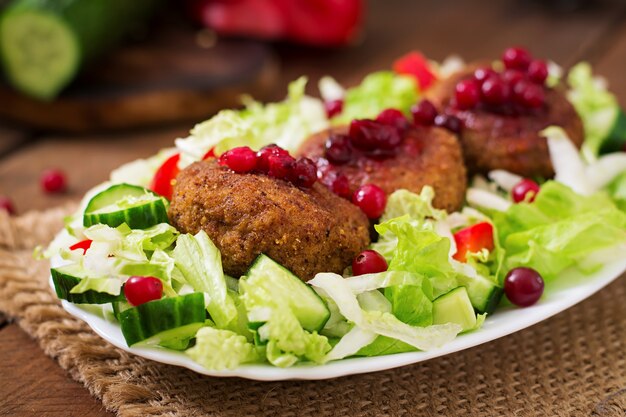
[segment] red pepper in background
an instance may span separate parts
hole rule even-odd
[[[180,154],[175,154],[167,159],[156,172],[149,188],[156,193],[170,200],[171,200],[173,191],[173,183],[179,172],[178,163],[180,159]]]
[[[401,57],[394,62],[393,69],[396,73],[410,75],[415,77],[421,90],[425,90],[433,84],[437,79],[437,78],[428,61],[422,54],[416,51],[413,51]]]
[[[460,230],[453,235],[457,246],[457,251],[452,257],[458,261],[463,262],[467,261],[466,257],[468,253],[475,253],[485,249],[491,251],[494,249],[493,226],[487,222],[481,222]]]
[[[188,9],[193,19],[223,35],[246,36],[272,40],[281,39],[317,46],[333,46],[344,45],[352,41],[357,35],[364,9],[363,0],[188,0]]]
[[[210,149],[206,152],[202,159],[203,160],[205,160],[209,158],[215,158],[216,156],[215,152],[215,148],[214,147]]]
[[[70,250],[83,250],[83,255],[85,254],[90,247],[93,241],[89,239],[85,239],[71,246],[70,245]]]

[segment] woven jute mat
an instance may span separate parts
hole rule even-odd
[[[83,383],[107,408],[121,416],[408,416],[449,416],[454,415],[487,416],[626,416],[626,280],[623,276],[607,288],[577,306],[533,327],[487,344],[423,363],[387,371],[320,381],[259,382],[246,380],[206,377],[187,370],[146,360],[124,352],[106,343],[81,322],[65,312],[48,286],[48,264],[31,260],[33,246],[47,243],[62,226],[62,219],[72,207],[66,207],[10,219],[0,210],[0,311],[15,319],[28,334],[75,379]]]

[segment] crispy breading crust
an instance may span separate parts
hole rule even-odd
[[[210,160],[195,163],[183,170],[177,178],[169,211],[170,222],[181,232],[194,234],[201,230],[205,231],[221,251],[223,267],[226,273],[235,277],[242,276],[258,255],[264,253],[304,280],[311,279],[317,272],[330,272],[341,273],[351,262],[354,257],[370,244],[368,219],[356,206],[332,193],[318,182],[309,190],[300,189],[285,181],[268,177],[262,174],[238,174]]]
[[[505,116],[481,110],[472,110],[462,111],[452,108],[450,104],[457,82],[470,76],[477,67],[484,66],[484,63],[473,63],[463,70],[439,82],[426,92],[426,96],[439,110],[449,114],[454,114],[462,120],[464,124],[460,137],[466,165],[470,174],[485,173],[495,169],[503,169],[527,177],[541,176],[547,178],[553,177],[554,173],[550,159],[546,139],[539,135],[540,131],[551,125],[561,126],[576,146],[580,147],[584,139],[584,132],[581,119],[564,94],[561,87],[547,90],[545,95],[546,105],[543,110],[531,115],[515,116]]]
[[[466,172],[459,144],[455,136],[445,129],[417,127],[408,130],[396,156],[380,161],[364,157],[344,165],[336,166],[337,170],[347,176],[350,182],[351,191],[366,183],[372,183],[380,187],[389,194],[398,189],[407,189],[418,194],[425,185],[431,185],[435,191],[434,206],[451,212],[461,209],[466,189]],[[324,144],[331,134],[346,134],[348,129],[345,125],[313,135],[304,142],[297,154],[309,157],[317,161],[324,157]]]

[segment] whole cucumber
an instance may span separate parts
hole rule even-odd
[[[153,13],[162,2],[161,0],[15,0],[0,14],[0,55],[3,68],[7,81],[18,90],[37,98],[47,100],[56,97],[62,89],[72,81],[84,64],[98,57],[116,44],[137,26],[143,24]]]

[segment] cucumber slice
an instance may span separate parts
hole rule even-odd
[[[77,285],[80,281],[86,277],[83,269],[76,265],[69,265],[50,269],[56,293],[59,299],[63,299],[76,304],[103,304],[121,300],[124,300],[124,295],[120,293],[120,295],[113,295],[90,290],[83,293],[70,293],[71,289]]]
[[[111,303],[114,317],[119,321],[119,317],[121,312],[126,310],[133,307],[132,306],[132,305],[128,303],[128,302],[124,300],[125,301],[115,301]]]
[[[459,275],[458,280],[466,289],[472,305],[478,313],[486,313],[491,314],[498,305],[503,294],[503,289],[499,286],[490,280],[480,276],[473,278],[469,278]]]
[[[0,22],[0,50],[2,50],[6,74],[10,82],[18,89],[28,94],[41,99],[49,99],[57,95],[60,89],[68,83],[76,74],[80,64],[81,56],[80,45],[73,30],[56,14],[46,10],[23,8],[12,8],[5,14]]]
[[[303,328],[309,331],[321,331],[330,316],[330,312],[324,302],[313,289],[288,270],[265,255],[261,254],[254,262],[243,279],[252,287],[261,287],[272,295],[272,299],[279,304],[288,305],[295,315]]]
[[[142,341],[146,344],[158,344],[164,346],[179,346],[186,345],[204,323],[206,318],[204,293],[193,293],[187,295],[151,301],[132,308],[125,309],[119,313],[119,318],[121,330],[129,347]]]
[[[100,56],[148,19],[162,2],[161,0],[13,0],[10,6],[4,8],[0,17],[0,57],[9,82],[16,88],[29,95],[45,100],[54,98],[77,74],[83,64]]]
[[[439,297],[433,301],[433,324],[457,323],[462,326],[462,331],[466,331],[475,328],[477,321],[475,312],[465,287],[458,287]]]
[[[125,223],[132,229],[144,229],[160,223],[168,223],[167,211],[168,203],[164,198],[143,187],[127,184],[116,184],[94,196],[88,203],[83,216],[83,225],[87,227],[97,224],[105,224],[113,228]]]

